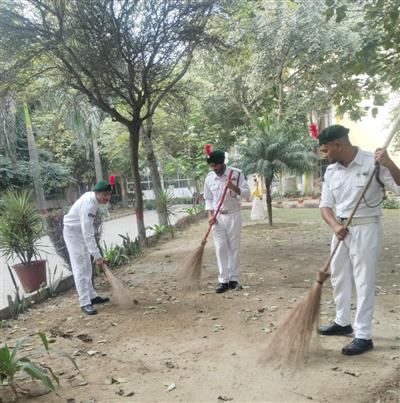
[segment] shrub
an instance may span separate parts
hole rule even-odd
[[[156,200],[154,199],[150,199],[152,200],[146,200],[144,203],[144,208],[147,210],[155,210],[156,208]]]
[[[45,367],[41,364],[32,362],[27,356],[20,357],[19,354],[22,346],[25,341],[24,337],[17,339],[15,346],[11,351],[6,343],[0,350],[0,382],[3,386],[6,380],[9,387],[10,387],[16,399],[18,396],[18,387],[16,383],[15,377],[18,372],[22,371],[29,375],[33,379],[40,380],[47,389],[50,390],[55,391],[55,382],[58,386],[59,380],[51,368],[47,366]],[[79,369],[73,359],[67,354],[61,351],[50,350],[47,338],[44,333],[39,332],[38,334],[47,353],[54,351],[70,360],[79,372]],[[50,373],[50,377],[45,371],[45,368]]]
[[[400,202],[397,198],[393,197],[389,197],[383,201],[383,208],[386,209],[400,209]]]

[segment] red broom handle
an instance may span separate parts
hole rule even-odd
[[[374,169],[369,176],[366,184],[360,193],[358,197],[357,201],[350,214],[350,215],[345,224],[346,231],[349,225],[350,225],[354,215],[361,202],[367,191],[375,175],[378,168],[377,164]],[[396,133],[400,127],[400,113],[396,119],[386,140],[382,148],[387,148]],[[327,272],[330,266],[331,261],[337,250],[342,240],[338,240],[323,271]]]
[[[221,198],[214,213],[213,218],[216,218],[219,213],[220,210],[224,201],[227,192],[228,186],[228,182],[227,182],[224,187],[223,192],[221,196]],[[209,224],[208,230],[203,238],[201,243],[204,244],[207,242],[207,239],[212,228],[213,224]],[[229,173],[228,177],[228,181],[230,181],[233,173],[233,171],[232,169]]]

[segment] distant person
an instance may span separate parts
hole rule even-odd
[[[374,307],[374,299],[377,262],[382,243],[381,206],[383,199],[383,185],[387,186],[400,195],[400,170],[390,158],[385,149],[377,149],[375,153],[366,152],[351,144],[348,135],[349,129],[339,125],[332,125],[323,130],[318,137],[321,152],[332,163],[326,168],[320,202],[320,210],[322,216],[333,232],[331,247],[333,250],[339,239],[341,242],[331,262],[331,279],[336,307],[336,319],[329,325],[319,327],[319,332],[323,335],[344,335],[353,333],[351,308],[352,276],[354,279],[357,296],[357,303],[354,324],[355,338],[341,350],[344,355],[354,355],[361,354],[373,348],[372,333],[372,322]],[[378,175],[374,177],[361,203],[356,211],[348,230],[345,229],[345,223],[357,201],[360,192],[365,186],[369,176],[377,163],[379,168]]]
[[[75,283],[79,298],[79,302],[82,310],[89,315],[93,315],[97,313],[92,304],[96,304],[108,302],[110,298],[105,298],[98,296],[93,286],[92,279],[92,266],[90,256],[93,256],[97,265],[102,268],[105,263],[97,246],[94,234],[94,219],[101,204],[107,204],[111,198],[112,192],[112,187],[106,180],[102,180],[95,185],[92,191],[84,193],[73,205],[68,213],[64,217],[64,228],[63,235],[69,254]]]
[[[254,176],[253,179],[253,183],[254,189],[252,193],[252,207],[250,215],[250,219],[253,220],[261,220],[265,218],[263,200],[259,182],[256,176]]]
[[[241,170],[225,165],[225,152],[221,150],[216,150],[211,152],[207,156],[207,161],[212,170],[207,176],[205,180],[204,191],[205,207],[208,213],[209,225],[215,224],[213,228],[215,248],[219,271],[217,293],[223,293],[231,289],[235,289],[239,287],[239,264],[240,238],[242,222],[241,207],[241,199],[250,197],[250,189]],[[218,217],[214,218],[214,214],[222,195],[225,186],[226,184],[228,189]],[[234,173],[229,181],[228,178],[230,172]]]

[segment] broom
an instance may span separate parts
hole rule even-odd
[[[181,284],[182,289],[186,291],[191,291],[195,290],[199,288],[199,282],[201,274],[202,266],[203,255],[207,239],[211,231],[213,224],[209,224],[208,229],[205,235],[201,241],[200,245],[185,261],[182,269],[178,277]],[[219,213],[225,198],[227,191],[228,187],[227,186],[228,182],[227,181],[223,190],[220,200],[214,213],[213,218],[215,219]],[[228,181],[230,180],[234,171],[230,170],[228,177]]]
[[[115,277],[105,264],[103,264],[102,269],[105,276],[111,287],[113,299],[117,304],[117,305],[125,307],[130,307],[137,303],[132,297],[129,290],[124,286],[122,282]]]
[[[284,319],[278,328],[273,334],[268,342],[264,356],[264,360],[277,360],[285,364],[292,364],[299,366],[306,363],[309,354],[311,338],[314,328],[318,321],[322,288],[324,282],[329,276],[328,270],[333,257],[341,243],[340,239],[336,244],[324,268],[317,272],[316,280],[313,286],[308,292],[304,298],[297,303]],[[345,224],[346,230],[350,224],[354,215],[377,171],[379,165],[376,165],[373,171],[370,175],[366,184],[360,193],[348,219]],[[396,119],[383,147],[387,148],[400,126],[400,114]]]

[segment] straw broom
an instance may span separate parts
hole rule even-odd
[[[342,241],[338,240],[324,268],[317,272],[316,280],[313,286],[308,292],[304,298],[297,303],[284,319],[278,328],[271,337],[267,345],[263,360],[276,360],[284,364],[292,364],[296,367],[306,363],[309,354],[311,338],[314,329],[318,323],[321,296],[323,283],[329,276],[328,270],[333,257]],[[378,165],[375,168],[369,176],[367,183],[360,193],[348,219],[345,224],[346,230],[350,224],[354,215],[377,171]],[[396,132],[400,127],[400,114],[396,119],[388,136],[383,147],[387,148]]]
[[[208,237],[211,231],[213,224],[209,224],[208,229],[205,235],[201,241],[200,245],[184,262],[183,267],[178,276],[178,280],[181,284],[181,288],[185,291],[191,291],[199,289],[199,284],[202,268],[202,263],[205,246],[207,242]],[[228,176],[228,180],[224,187],[221,197],[213,216],[214,220],[218,216],[226,195],[228,187],[227,186],[232,176],[233,172],[231,169]]]
[[[137,301],[133,299],[130,292],[123,284],[120,280],[115,277],[105,264],[102,265],[102,270],[105,276],[111,287],[113,299],[117,305],[124,307],[130,307],[137,303]]]

